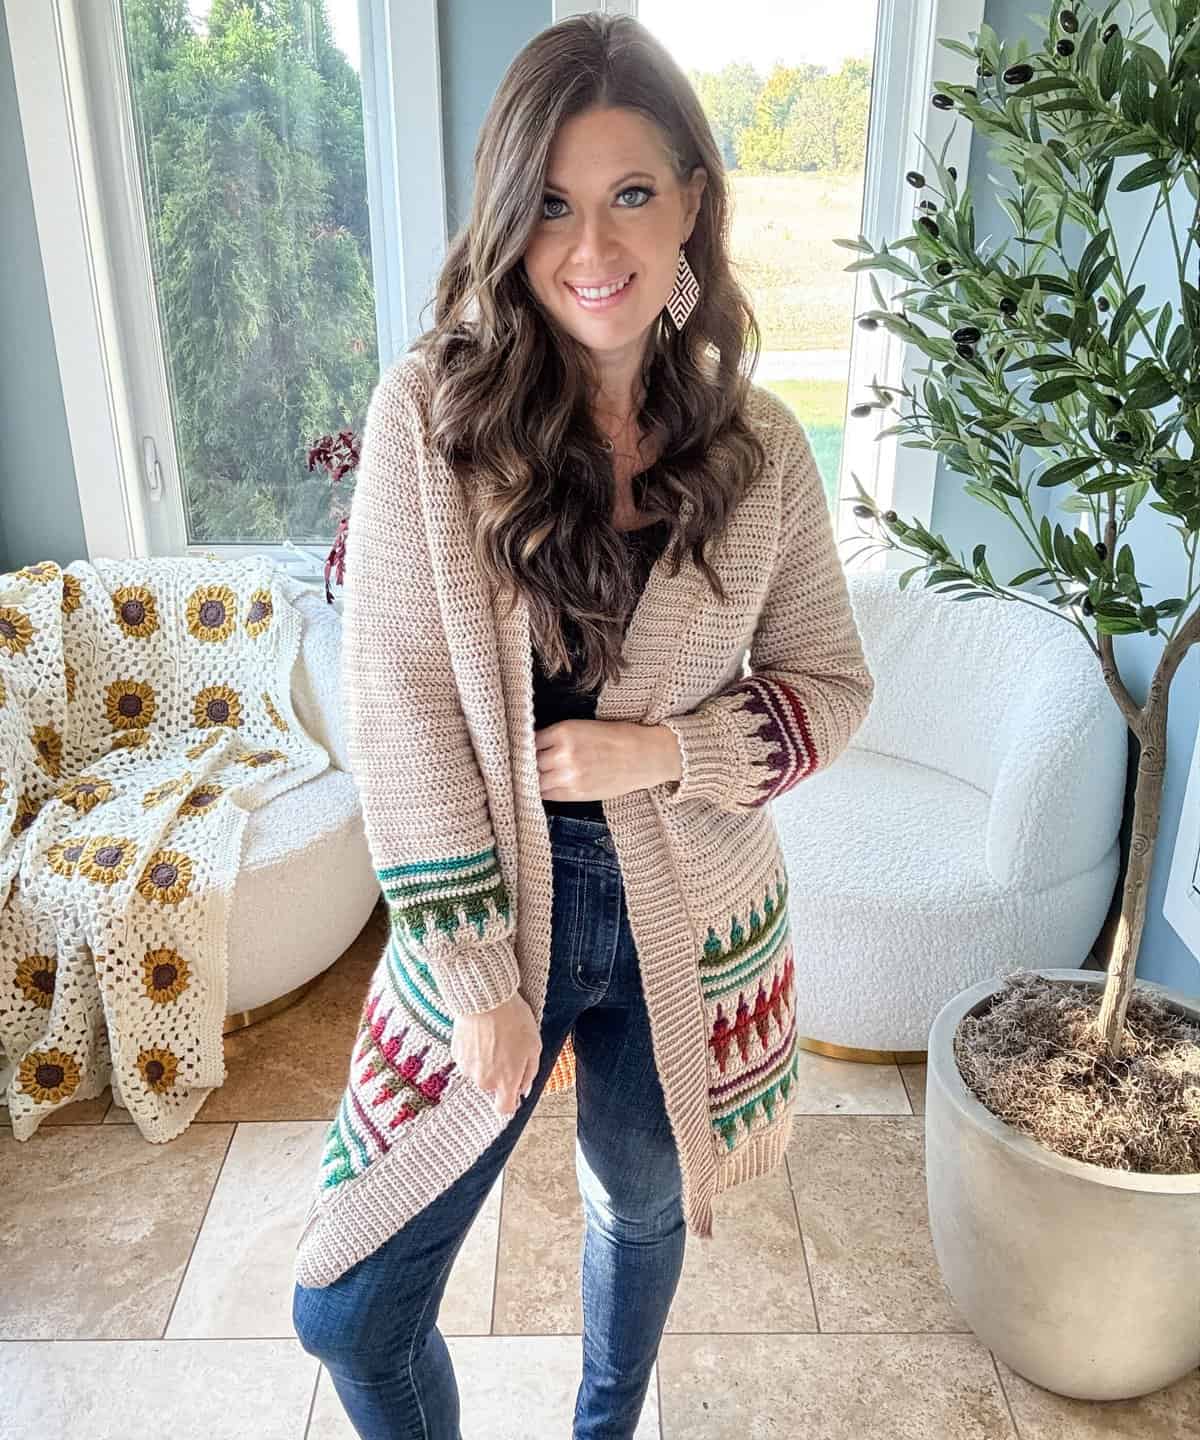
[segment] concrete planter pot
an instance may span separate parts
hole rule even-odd
[[[961,1077],[953,1053],[953,1038],[963,1016],[981,1011],[1004,984],[1001,976],[961,991],[944,1006],[931,1025],[927,1061],[926,1162],[929,1213],[934,1247],[948,1289],[979,1339],[1017,1373],[1051,1392],[1087,1400],[1131,1399],[1167,1386],[1200,1365],[1200,1174],[1157,1175],[1123,1172],[1060,1156],[997,1118],[976,1099]],[[1200,1022],[1200,1003],[1153,982],[1137,981]],[[1103,973],[1054,968],[1036,971],[1048,979],[1104,985]]]

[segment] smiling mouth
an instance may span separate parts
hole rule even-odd
[[[579,299],[595,301],[612,298],[627,288],[636,276],[636,272],[629,272],[618,281],[603,282],[599,285],[577,286],[567,282],[567,286]],[[606,295],[585,294],[584,291],[609,291]],[[609,289],[615,285],[616,289]]]

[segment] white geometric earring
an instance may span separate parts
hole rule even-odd
[[[682,330],[683,326],[699,299],[700,289],[697,279],[689,264],[682,244],[681,244],[674,285],[667,302],[666,308],[678,330]]]

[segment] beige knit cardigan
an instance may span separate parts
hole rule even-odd
[[[297,1282],[325,1286],[376,1249],[471,1166],[509,1121],[449,1056],[454,1016],[498,1006],[518,988],[541,1023],[550,957],[553,863],[535,756],[529,616],[523,601],[505,618],[471,553],[462,483],[428,440],[429,378],[421,357],[410,352],[384,372],[368,408],[348,537],[343,655],[348,741],[370,849],[390,911],[390,937],[366,997],[341,1105],[331,1125],[296,1254]],[[787,405],[754,383],[744,413],[765,447],[767,464],[741,500],[711,558],[728,596],[719,602],[689,554],[671,579],[667,551],[655,562],[625,634],[625,675],[599,692],[596,718],[668,725],[679,739],[683,777],[602,801],[620,864],[666,1108],[678,1149],[688,1230],[698,1238],[712,1235],[714,1197],[780,1165],[790,1135],[797,1061],[788,877],[769,801],[837,760],[867,714],[873,692],[819,473],[804,430]]]

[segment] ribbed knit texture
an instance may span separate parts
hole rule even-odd
[[[530,627],[524,602],[506,616],[472,558],[463,485],[428,440],[428,376],[420,356],[408,354],[388,368],[370,401],[349,530],[343,659],[348,738],[370,848],[391,910],[391,937],[367,991],[342,1102],[329,1130],[314,1195],[297,1245],[296,1279],[305,1286],[327,1285],[376,1249],[471,1166],[509,1121],[450,1058],[454,1017],[499,1005],[518,988],[541,1023],[550,957],[552,858],[534,751]],[[678,1149],[689,1233],[710,1237],[714,1197],[779,1165],[789,1140],[796,1068],[795,991],[784,859],[768,801],[837,760],[866,715],[873,693],[819,473],[801,423],[773,393],[752,384],[746,414],[768,457],[710,556],[728,597],[719,602],[689,555],[674,579],[668,573],[672,546],[654,564],[626,632],[622,678],[601,687],[596,718],[669,725],[681,743],[682,777],[602,802],[621,866],[664,1099]]]

